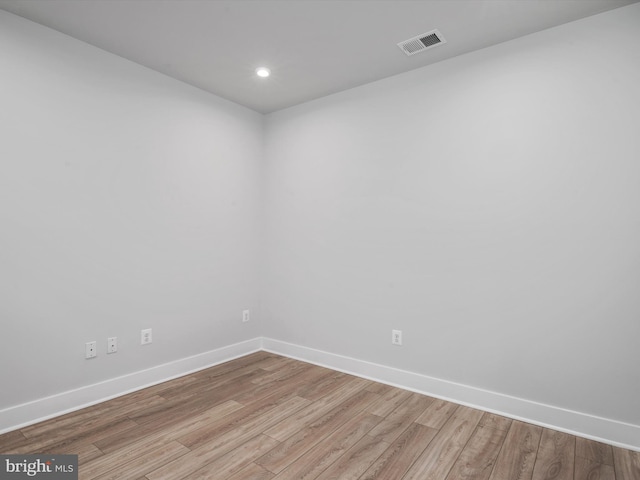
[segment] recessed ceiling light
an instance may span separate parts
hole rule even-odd
[[[256,74],[260,77],[264,78],[269,77],[271,72],[270,69],[269,69],[265,67],[260,67],[256,69]]]

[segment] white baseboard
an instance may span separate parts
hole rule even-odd
[[[0,434],[83,408],[191,373],[261,350],[261,338],[256,338],[164,364],[87,386],[32,401],[0,410]]]
[[[256,338],[91,385],[0,410],[0,434],[89,406],[219,364],[258,351],[263,350],[383,383],[534,424],[636,451],[640,451],[640,426],[621,422],[561,408],[399,369],[267,338]]]
[[[631,450],[640,451],[640,426],[621,422],[498,393],[394,368],[263,337],[262,348],[267,351],[368,379],[398,387],[504,416]]]

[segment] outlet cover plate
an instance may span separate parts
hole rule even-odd
[[[402,345],[402,331],[400,330],[392,330],[392,344],[400,346]]]
[[[109,354],[118,352],[117,351],[117,337],[109,337],[107,343],[107,353]]]
[[[141,345],[149,344],[152,343],[152,329],[145,329],[141,330]]]
[[[88,359],[95,358],[97,355],[97,344],[96,340],[91,342],[87,342],[85,345],[85,358]]]

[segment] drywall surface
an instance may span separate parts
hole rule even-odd
[[[261,312],[266,334],[278,341],[357,359],[612,420],[640,426],[640,378],[638,374],[640,327],[640,88],[640,5],[628,6],[267,116],[267,227],[264,292]],[[391,329],[403,330],[403,346],[391,345]]]
[[[16,16],[0,11],[0,319],[2,343],[0,350],[0,409],[217,349],[256,337],[260,333],[257,315],[248,323],[241,323],[241,310],[257,308],[256,266],[258,198],[263,140],[263,116]],[[98,357],[84,360],[84,343],[97,340]],[[140,346],[140,329],[153,328],[153,344]],[[106,355],[107,337],[118,336],[118,354]]]

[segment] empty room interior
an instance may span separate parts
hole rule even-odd
[[[227,479],[640,480],[640,3],[636,0],[458,0],[392,1],[0,0],[0,455],[77,455],[79,479]]]

